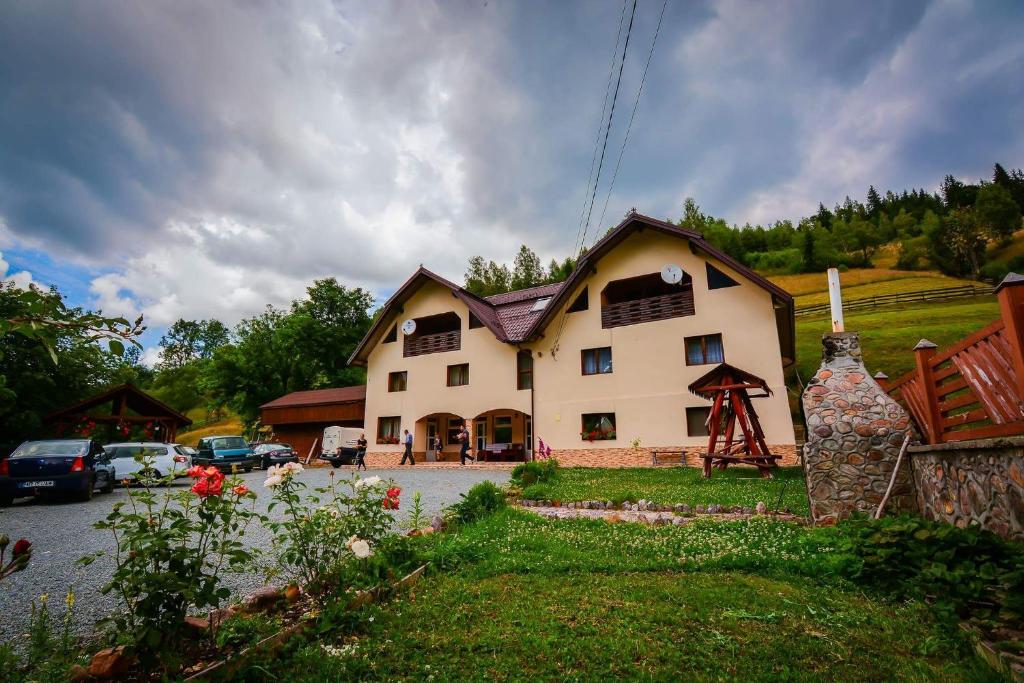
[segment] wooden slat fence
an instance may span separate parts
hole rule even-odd
[[[453,331],[412,337],[406,336],[403,343],[403,357],[407,357],[458,350],[461,348],[461,334],[459,330]]]
[[[602,320],[602,328],[610,328],[678,317],[689,316],[695,314],[693,291],[691,287],[680,292],[613,304],[606,304],[602,306],[601,316]]]
[[[929,289],[859,298],[843,302],[843,307],[845,311],[864,309],[914,302],[929,302],[991,295],[994,291],[993,286],[983,285],[964,285],[955,287]],[[795,316],[825,315],[830,311],[828,302],[797,308]]]
[[[905,407],[914,419],[927,443],[938,443],[1024,434],[1024,285],[1023,279],[1004,282],[997,290],[1003,317],[941,352],[927,340],[922,340],[915,349],[917,369],[883,386],[889,394]]]

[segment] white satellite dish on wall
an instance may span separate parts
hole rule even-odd
[[[673,264],[666,264],[661,271],[661,277],[665,283],[674,285],[678,284],[682,281],[684,273],[681,267]]]
[[[411,335],[415,332],[416,328],[416,321],[412,319],[408,319],[402,323],[402,330],[405,335]]]

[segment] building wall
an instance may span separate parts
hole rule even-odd
[[[687,242],[651,230],[633,234],[597,264],[597,270],[566,300],[569,305],[585,285],[589,292],[589,310],[557,316],[549,325],[544,338],[532,345],[535,358],[535,433],[556,449],[624,449],[637,437],[645,448],[707,446],[707,437],[686,434],[685,407],[710,406],[710,402],[690,393],[686,386],[716,366],[712,365],[686,366],[684,337],[721,332],[726,362],[765,379],[774,393],[770,398],[753,400],[768,443],[787,445],[795,442],[785,385],[773,305],[770,294],[721,263],[712,264],[741,284],[708,291],[705,264],[707,258],[691,253]],[[695,315],[609,329],[601,328],[601,292],[610,281],[658,272],[669,262],[681,266],[693,279]],[[580,437],[582,413],[615,412],[617,439],[588,443]],[[580,349],[611,346],[614,370],[610,375],[581,375]]]
[[[791,446],[795,440],[786,394],[773,304],[770,294],[720,262],[713,265],[739,282],[738,286],[713,290],[707,289],[705,257],[692,254],[687,241],[646,230],[631,236],[598,263],[596,270],[565,302],[570,305],[584,285],[589,288],[589,310],[556,316],[539,341],[525,346],[534,353],[534,406],[531,412],[531,391],[516,389],[516,346],[499,342],[487,328],[468,329],[468,310],[449,290],[429,282],[406,303],[397,321],[454,311],[462,320],[462,350],[403,358],[401,332],[396,343],[378,343],[369,355],[365,426],[373,444],[379,416],[402,416],[402,428],[414,432],[414,451],[423,453],[426,445],[425,428],[416,428],[417,421],[435,413],[450,413],[470,419],[497,408],[533,415],[534,434],[558,452],[608,450],[611,465],[621,459],[637,438],[642,448],[685,449],[695,452],[707,444],[707,437],[687,435],[685,407],[710,406],[710,402],[688,393],[687,386],[715,365],[686,366],[684,337],[721,332],[726,362],[766,379],[773,392],[772,397],[753,401],[769,445]],[[609,281],[660,271],[667,262],[680,265],[693,279],[695,315],[610,329],[601,328],[601,292]],[[582,413],[615,412],[617,439],[589,442],[580,437]],[[612,346],[614,373],[588,376],[581,375],[580,349]],[[470,365],[470,386],[446,387],[447,365],[466,362]],[[386,390],[390,371],[408,371],[408,391],[390,393]],[[374,445],[370,453],[399,453],[400,445]],[[649,463],[647,455],[637,458]]]

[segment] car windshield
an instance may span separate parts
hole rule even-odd
[[[285,450],[289,448],[288,444],[266,444],[260,444],[255,448],[255,452],[260,453],[264,453],[277,450]]]
[[[140,446],[109,446],[105,448],[106,453],[112,458],[124,458],[133,459],[137,457],[154,457],[167,454],[167,447],[147,446],[138,445]]]
[[[51,455],[64,456],[76,456],[83,455],[88,452],[89,442],[80,440],[69,440],[67,441],[37,441],[24,443],[12,453],[11,458],[34,457]]]
[[[211,440],[211,448],[215,450],[244,449],[248,447],[247,441],[240,437],[220,437]]]

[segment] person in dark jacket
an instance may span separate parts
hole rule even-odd
[[[411,467],[415,463],[412,452],[413,438],[412,434],[406,429],[404,432],[403,440],[404,446],[404,453],[400,465],[404,465],[407,458]]]
[[[465,466],[467,457],[475,463],[477,459],[469,455],[471,436],[466,422],[464,422],[463,426],[459,433],[459,439],[461,443],[460,454],[460,466]]]
[[[363,470],[367,470],[365,463],[365,457],[367,450],[367,440],[364,432],[357,441],[356,464],[357,472],[361,467]]]

